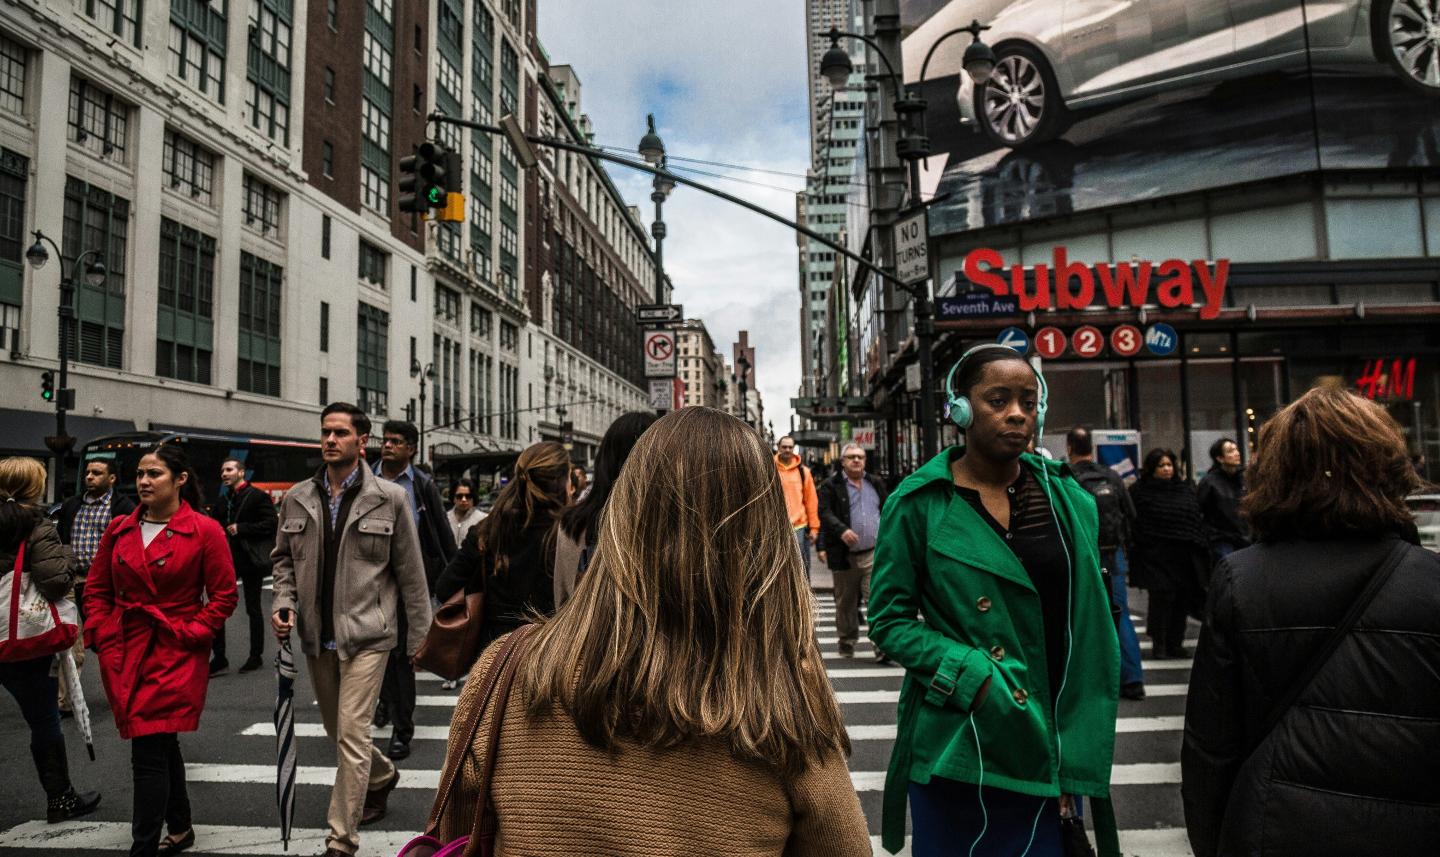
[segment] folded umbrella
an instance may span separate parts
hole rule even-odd
[[[89,757],[92,761],[96,759],[93,744],[93,737],[88,708],[80,682],[79,674],[72,650],[67,649],[59,655],[60,668],[73,715],[81,731]]]
[[[281,642],[276,658],[277,696],[274,723],[277,740],[277,800],[283,844],[287,851],[295,811],[296,755],[294,728],[294,685],[297,673],[289,639]],[[282,620],[288,621],[288,610],[282,612]]]

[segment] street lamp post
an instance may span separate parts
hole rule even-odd
[[[433,383],[437,375],[433,363],[429,364],[422,368],[417,358],[412,358],[410,370],[412,378],[419,376],[420,387],[419,400],[419,445],[417,451],[420,461],[424,464],[425,417],[426,413],[426,385],[428,381]]]
[[[644,160],[660,170],[653,178],[651,199],[655,206],[655,217],[651,230],[655,243],[654,253],[656,274],[655,304],[665,304],[663,256],[663,242],[668,230],[662,218],[662,204],[674,190],[676,182],[668,175],[663,141],[656,132],[653,113],[647,116],[648,131],[642,138],[637,149]]]
[[[736,363],[739,370],[737,383],[742,410],[742,420],[750,426],[748,403],[748,372],[751,367],[747,357],[742,353],[736,357]]]
[[[59,347],[59,386],[55,395],[56,415],[56,436],[46,439],[46,444],[57,455],[56,497],[62,496],[65,480],[65,456],[74,446],[76,439],[67,433],[66,412],[74,408],[73,391],[68,388],[68,356],[73,324],[76,317],[74,302],[75,294],[74,274],[88,256],[92,259],[84,269],[86,282],[92,286],[99,287],[105,283],[107,271],[100,259],[102,250],[94,249],[80,254],[71,265],[68,274],[64,268],[63,255],[55,242],[39,230],[34,230],[35,243],[27,250],[26,258],[33,269],[40,270],[48,261],[50,255],[44,244],[49,244],[61,260],[60,302],[58,309],[60,342]]]
[[[855,39],[873,48],[885,65],[894,94],[894,110],[902,119],[902,135],[896,140],[896,155],[909,163],[909,212],[917,211],[926,205],[921,199],[919,162],[930,154],[930,142],[922,130],[917,129],[914,117],[919,117],[923,128],[926,101],[918,95],[906,91],[901,77],[881,46],[867,35],[843,32],[833,26],[825,36],[831,40],[831,45],[822,58],[819,72],[836,88],[843,86],[854,71],[849,55],[838,45],[841,38]],[[936,399],[933,347],[934,327],[929,280],[913,284],[899,283],[912,296],[915,316],[914,332],[921,375],[922,447],[924,458],[928,460],[938,453],[939,415]],[[988,28],[975,21],[970,26],[947,33],[942,39],[959,32],[970,32],[972,43],[965,56],[964,66],[967,72],[978,85],[987,81],[994,64],[994,53],[980,41],[979,32]]]

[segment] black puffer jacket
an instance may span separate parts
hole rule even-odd
[[[1265,543],[1242,550],[1216,567],[1189,688],[1182,759],[1182,789],[1188,833],[1196,857],[1240,855],[1368,855],[1435,854],[1440,840],[1440,557],[1412,546],[1354,628],[1274,730],[1249,757],[1246,753],[1272,706],[1336,626],[1394,542],[1378,541]]]

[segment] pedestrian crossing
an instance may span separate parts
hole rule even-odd
[[[1185,696],[1191,660],[1145,660],[1147,700],[1120,700],[1112,784],[1122,851],[1128,857],[1191,857],[1179,793],[1180,774],[1179,757]],[[820,591],[816,597],[816,631],[823,657],[852,741],[851,774],[865,811],[877,856],[885,853],[879,846],[880,814],[885,772],[896,735],[896,705],[904,674],[903,667],[876,664],[873,645],[862,634],[853,659],[839,656],[832,594]],[[901,855],[909,855],[908,841]]]

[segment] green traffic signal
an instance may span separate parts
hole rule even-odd
[[[447,195],[444,189],[440,187],[432,186],[427,189],[427,199],[431,207],[443,207],[447,200]]]
[[[42,373],[42,399],[46,401],[53,401],[55,396],[54,377],[52,372],[47,371]]]

